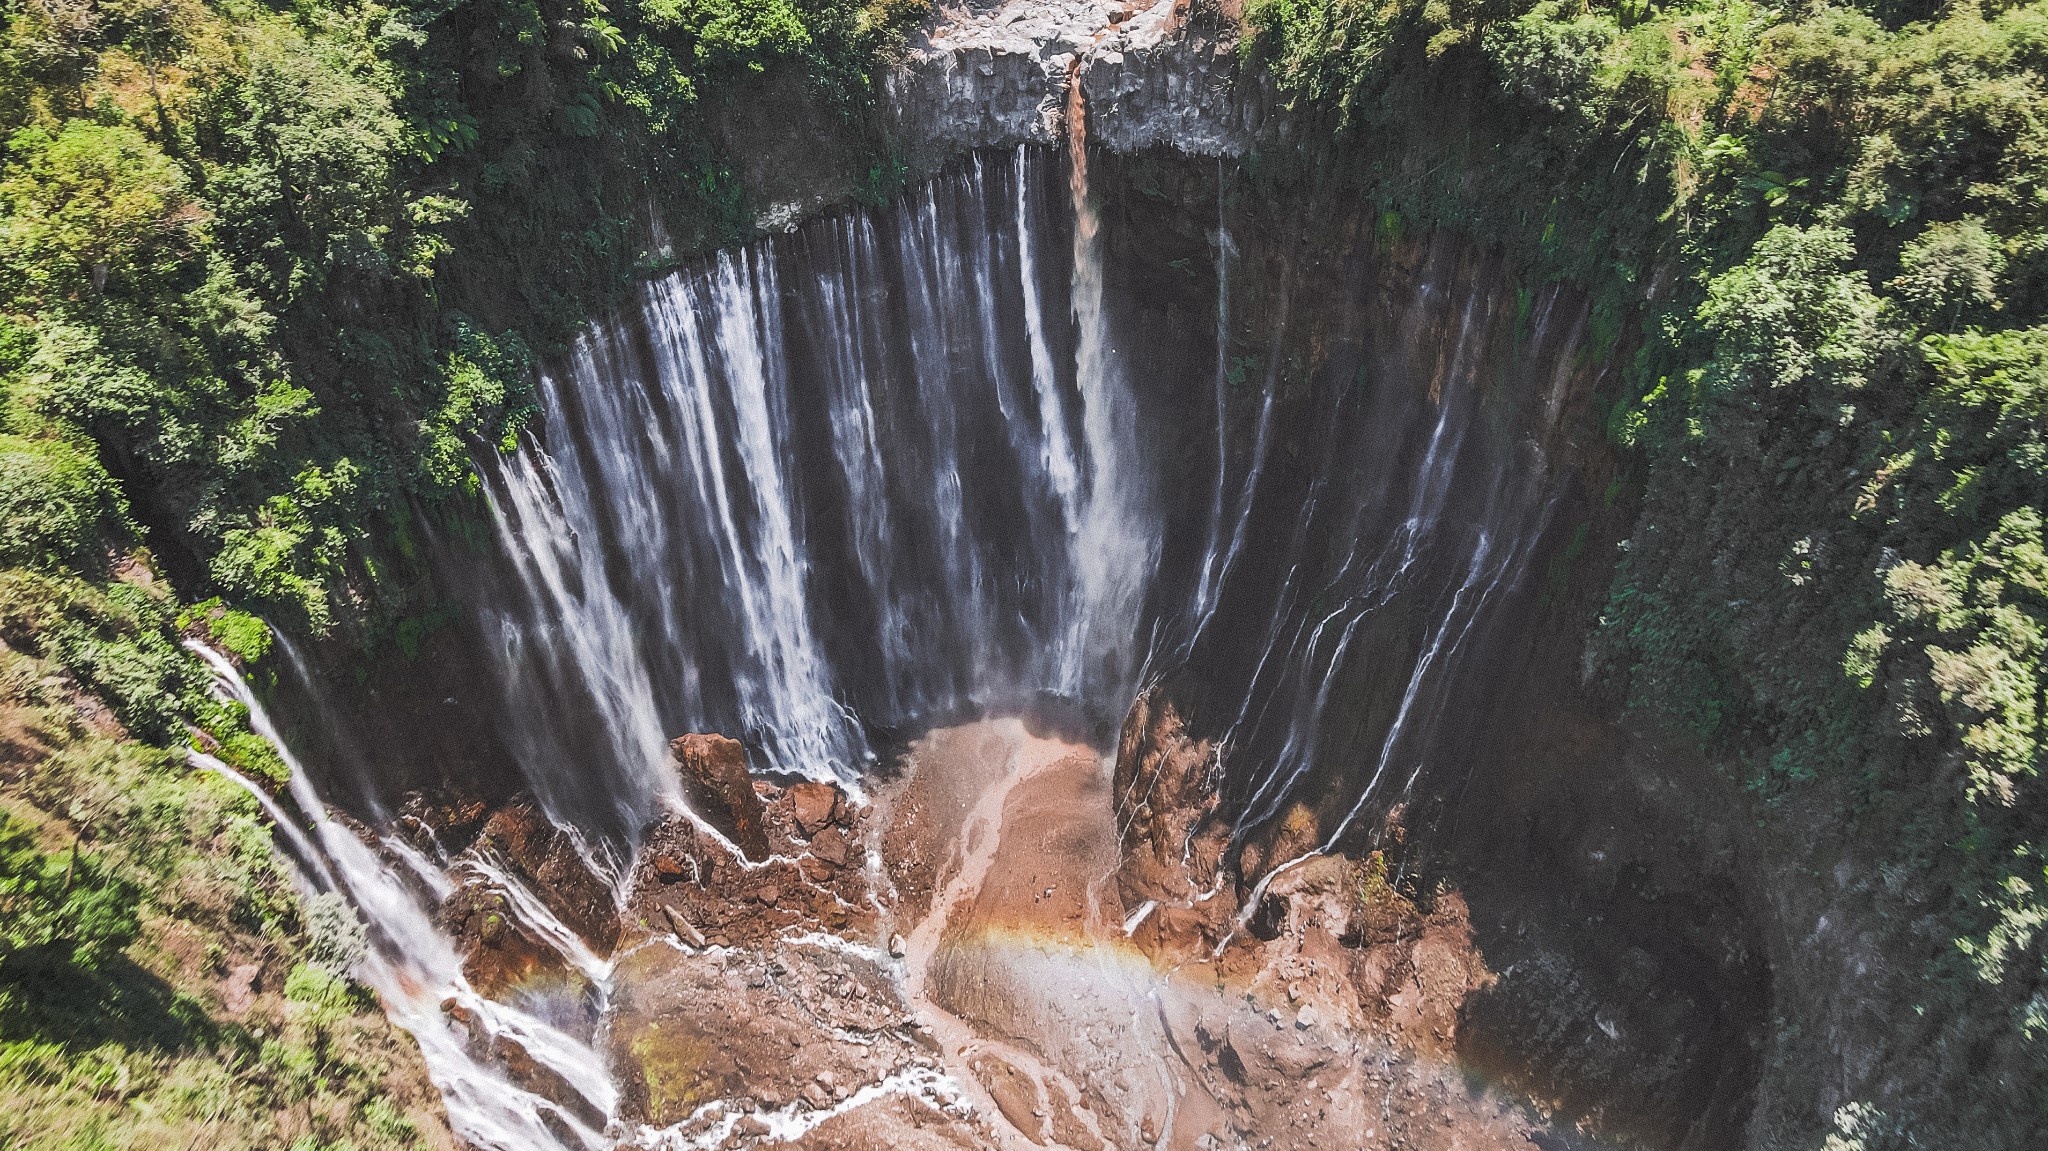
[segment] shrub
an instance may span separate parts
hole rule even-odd
[[[91,452],[63,440],[36,439],[0,434],[0,566],[48,566],[85,570],[106,554],[108,540],[128,532],[122,501],[112,481]]]
[[[139,930],[136,908],[142,892],[98,857],[73,847],[68,854],[48,854],[38,847],[30,830],[14,817],[0,809],[0,964],[13,954],[34,949],[58,948],[77,965],[91,970],[135,940]]]

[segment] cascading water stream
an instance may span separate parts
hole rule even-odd
[[[1063,682],[1086,683],[1093,676],[1097,690],[1127,687],[1133,675],[1140,609],[1158,554],[1156,513],[1149,507],[1135,427],[1136,415],[1113,344],[1105,300],[1101,221],[1089,189],[1086,103],[1078,67],[1071,69],[1067,86],[1066,129],[1074,229],[1071,298],[1076,327],[1076,375],[1082,399],[1082,425],[1093,472],[1088,499],[1072,545],[1080,581],[1080,603],[1076,627],[1080,640],[1063,671]]]
[[[292,800],[313,826],[311,836],[257,786],[211,756],[193,757],[251,790],[312,874],[308,877],[319,889],[344,894],[370,929],[371,946],[355,973],[377,991],[390,1017],[414,1036],[445,1104],[453,1131],[473,1145],[498,1151],[578,1151],[607,1145],[602,1118],[593,1125],[552,1101],[518,1087],[476,1053],[509,1042],[572,1088],[597,1114],[608,1117],[617,1109],[617,1090],[605,1075],[603,1060],[580,1041],[527,1014],[474,993],[465,978],[453,944],[436,928],[422,895],[354,832],[330,816],[309,776],[280,737],[265,708],[231,662],[203,644],[186,645],[208,665],[220,697],[247,708],[251,727],[271,744],[287,768]],[[396,840],[379,844],[385,852],[406,848]]]
[[[1329,714],[1360,636],[1379,626],[1375,655],[1384,655],[1390,641],[1413,652],[1365,769],[1346,781],[1351,800],[1328,830],[1320,850],[1328,850],[1352,833],[1367,809],[1403,801],[1429,760],[1438,721],[1452,697],[1473,637],[1518,582],[1545,530],[1553,503],[1537,443],[1503,446],[1487,435],[1484,333],[1494,328],[1498,303],[1488,292],[1467,289],[1445,336],[1439,369],[1428,378],[1426,431],[1410,469],[1367,468],[1370,498],[1330,503],[1320,494],[1334,471],[1325,463],[1301,526],[1346,543],[1329,574],[1306,586],[1291,567],[1228,744],[1258,749],[1257,769],[1240,773],[1242,828],[1274,820],[1328,758]],[[1547,339],[1552,290],[1521,353],[1530,363],[1569,358]],[[1397,759],[1410,764],[1398,793],[1384,795],[1380,786]],[[1444,286],[1425,278],[1419,293],[1425,301],[1446,296]],[[1420,630],[1390,616],[1413,615],[1422,605]],[[1397,440],[1387,459],[1398,462],[1406,454]],[[1322,611],[1300,612],[1301,603],[1328,605]],[[1329,426],[1343,429],[1341,413],[1331,412]]]
[[[1216,460],[1207,535],[1199,577],[1189,613],[1193,621],[1179,654],[1184,658],[1215,610],[1217,593],[1242,542],[1249,491],[1239,498],[1228,547],[1224,544],[1225,492],[1230,470],[1229,464],[1230,302],[1230,265],[1235,254],[1224,203],[1225,187],[1219,159],[1217,218],[1214,243],[1216,271],[1214,405]],[[1272,398],[1269,392],[1261,415],[1259,440],[1261,447],[1246,483],[1248,488],[1255,484]]]
[[[1020,148],[1016,154],[1016,182],[1017,244],[1025,323],[1029,337],[1033,389],[1039,400],[1038,421],[1045,434],[1041,462],[1058,502],[1062,527],[1069,539],[1077,535],[1083,511],[1083,467],[1068,434],[1069,418],[1063,404],[1054,354],[1047,336],[1035,257],[1036,244],[1033,211],[1027,190],[1029,177],[1029,151]]]

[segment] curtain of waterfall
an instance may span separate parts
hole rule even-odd
[[[665,753],[672,736],[709,729],[742,737],[760,769],[860,784],[876,735],[1061,696],[1118,717],[1142,678],[1183,671],[1231,706],[1208,714],[1227,747],[1225,796],[1245,828],[1268,822],[1305,794],[1321,797],[1340,835],[1406,788],[1434,754],[1442,717],[1543,535],[1554,486],[1523,395],[1545,396],[1550,424],[1578,329],[1552,323],[1557,291],[1518,304],[1496,273],[1433,248],[1406,297],[1375,302],[1368,276],[1344,299],[1295,300],[1294,272],[1249,280],[1268,300],[1233,306],[1237,242],[1219,195],[1212,398],[1170,424],[1214,445],[1191,458],[1204,475],[1162,477],[1143,398],[1160,390],[1117,329],[1129,307],[1091,191],[1078,105],[1072,153],[982,154],[884,209],[850,211],[665,275],[645,286],[637,306],[591,329],[541,381],[538,432],[492,469],[488,491],[509,570],[482,607],[522,773],[553,819],[619,846],[679,792]],[[1392,316],[1303,381],[1284,371],[1291,324],[1315,331],[1373,307]],[[1257,317],[1261,356],[1233,357],[1233,325]],[[1169,523],[1202,541],[1161,571]]]
[[[1202,573],[1218,572],[1185,643],[1188,677],[1202,682],[1210,698],[1227,702],[1215,719],[1225,750],[1224,793],[1241,832],[1265,825],[1298,801],[1322,811],[1326,848],[1361,830],[1362,817],[1403,801],[1430,764],[1453,758],[1474,717],[1445,722],[1484,671],[1486,641],[1520,590],[1554,513],[1560,488],[1529,419],[1536,402],[1569,372],[1578,333],[1554,328],[1558,288],[1544,289],[1525,318],[1495,269],[1455,258],[1447,245],[1426,253],[1415,291],[1391,299],[1392,323],[1335,356],[1313,383],[1290,396],[1291,453],[1305,463],[1268,475],[1275,405],[1283,390],[1271,361],[1244,450],[1233,530],[1213,533]],[[1289,314],[1283,282],[1280,322]]]
[[[1129,562],[1113,573],[1117,603],[1096,603],[1106,579],[1077,539],[1152,539],[1151,512],[1108,478],[1143,458],[1120,381],[1073,350],[1110,346],[1099,307],[1067,316],[1065,221],[1051,192],[1055,159],[1029,148],[1008,157],[982,156],[884,210],[847,213],[651,282],[637,308],[593,329],[540,385],[541,433],[493,471],[489,495],[512,574],[484,608],[524,774],[555,819],[626,836],[675,793],[664,745],[686,730],[739,734],[769,770],[859,783],[872,731],[972,709],[1028,705],[1039,692],[1111,699],[1129,687],[1083,674],[1084,622],[1131,645],[1145,572]]]

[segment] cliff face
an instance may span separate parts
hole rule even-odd
[[[1105,0],[1008,1],[992,8],[955,12],[915,40],[887,85],[889,135],[911,155],[926,163],[964,149],[1056,142],[1063,134],[1069,86],[1077,76],[1089,104],[1089,140],[1116,151],[1131,152],[1161,145],[1192,156],[1239,156],[1263,135],[1285,133],[1268,87],[1241,70],[1234,36],[1191,23],[1182,0],[1159,0],[1148,7]]]
[[[1459,678],[1443,685],[1442,710],[1411,709],[1405,742],[1390,739],[1415,668],[1429,657],[1427,611],[1395,601],[1360,617],[1345,661],[1331,659],[1340,628],[1304,629],[1303,675],[1330,677],[1322,695],[1258,682],[1271,629],[1265,615],[1215,624],[1157,690],[1199,741],[1229,735],[1222,791],[1228,848],[1210,847],[1200,827],[1159,828],[1158,811],[1133,812],[1125,843],[1162,840],[1196,866],[1219,850],[1242,879],[1234,897],[1252,904],[1258,880],[1336,834],[1386,747],[1412,786],[1383,785],[1342,843],[1384,850],[1402,890],[1456,892],[1493,979],[1461,1001],[1456,1056],[1620,1148],[1769,1146],[1805,1138],[1784,1116],[1803,1104],[1758,1076],[1766,1050],[1777,1064],[1824,1061],[1797,1024],[1773,1031],[1769,941],[1784,935],[1768,891],[1782,877],[1766,852],[1723,850],[1738,791],[1696,758],[1620,755],[1631,734],[1615,708],[1580,686],[1577,662],[1631,511],[1604,498],[1618,474],[1594,406],[1620,358],[1584,352],[1585,301],[1569,291],[1539,295],[1499,255],[1447,230],[1402,238],[1314,185],[1261,196],[1204,160],[1158,155],[1112,158],[1096,166],[1132,357],[1161,365],[1187,344],[1187,321],[1220,286],[1179,270],[1205,264],[1202,232],[1229,203],[1229,360],[1245,381],[1227,392],[1233,468],[1248,469],[1268,395],[1275,406],[1260,488],[1270,519],[1252,527],[1237,578],[1265,580],[1256,597],[1279,606],[1292,583],[1335,588],[1351,567],[1292,550],[1287,527],[1341,505],[1350,527],[1308,532],[1336,546],[1397,537],[1415,505],[1398,493],[1431,465],[1425,449],[1399,435],[1404,415],[1427,430],[1447,411],[1466,464],[1502,468],[1503,489],[1545,493],[1540,513],[1474,499],[1479,483],[1447,503],[1429,533],[1440,540],[1473,528],[1499,542],[1527,531],[1534,554],[1476,627],[1436,657]],[[1213,366],[1189,363],[1157,375],[1154,411],[1184,413],[1206,400],[1188,388]],[[1143,753],[1134,792],[1176,795],[1189,768],[1170,754]],[[1152,426],[1183,469],[1200,468],[1201,428],[1184,414]],[[1295,774],[1314,781],[1261,820],[1258,781]],[[1201,516],[1182,514],[1168,532],[1166,555],[1201,544]],[[1146,886],[1129,900],[1158,899],[1161,930],[1186,914],[1166,886]],[[1385,394],[1363,401],[1375,384],[1413,394],[1412,411]],[[1768,1101],[1774,1119],[1744,1134],[1757,1102]],[[1320,596],[1316,618],[1341,611],[1342,593]],[[1384,503],[1398,519],[1374,523],[1368,510]],[[1415,678],[1421,700],[1440,682]],[[1459,389],[1486,381],[1477,402]]]
[[[1615,378],[1580,379],[1528,421],[1561,422],[1550,458],[1576,471],[1529,601],[1483,662],[1505,680],[1490,705],[1458,716],[1470,742],[1416,793],[1405,857],[1409,870],[1452,883],[1469,900],[1478,946],[1502,980],[1467,1002],[1459,1055],[1567,1115],[1582,1116],[1612,1144],[1633,1147],[1816,1146],[1865,1110],[1916,1117],[1920,1131],[1970,1131],[1975,1146],[2027,1147],[2028,1114],[2000,1109],[2040,1075],[2000,1006],[1930,989],[1929,975],[1952,944],[1937,913],[1946,879],[1887,861],[1897,835],[1859,803],[1855,788],[1824,781],[1788,798],[1757,795],[1729,753],[1665,730],[1588,670],[1587,646],[1638,512],[1627,492],[1640,464],[1616,455],[1594,409]],[[1175,353],[1218,285],[1183,268],[1211,268],[1215,203],[1230,201],[1232,359],[1252,358],[1247,388],[1230,393],[1236,443],[1252,443],[1259,399],[1272,390],[1281,404],[1269,484],[1314,457],[1329,406],[1309,401],[1317,381],[1345,377],[1358,332],[1442,289],[1401,275],[1400,243],[1376,251],[1371,221],[1347,221],[1331,188],[1306,186],[1253,207],[1211,183],[1218,165],[1159,153],[1103,159],[1093,167],[1134,354],[1160,363]],[[1223,735],[1243,699],[1214,675],[1164,681],[1198,739]],[[1343,681],[1328,703],[1333,725],[1369,725],[1400,662],[1378,641],[1369,646],[1387,665]],[[1480,246],[1438,232],[1432,243],[1473,262],[1458,300],[1526,290],[1513,263],[1479,261]],[[1202,369],[1162,373],[1155,411],[1199,407]],[[1201,450],[1199,429],[1165,420],[1154,429],[1185,462]],[[1489,378],[1510,379],[1527,330],[1497,337]],[[1618,370],[1632,352],[1628,347],[1574,360],[1589,377]],[[1485,407],[1498,420],[1529,398],[1521,386],[1502,386]],[[1378,450],[1368,436],[1338,436],[1337,452],[1363,458]],[[1358,758],[1326,746],[1323,769],[1356,773]],[[1242,870],[1260,873],[1250,853],[1291,857],[1253,836]],[[1391,282],[1376,298],[1346,287],[1346,277]],[[1201,526],[1184,519],[1167,537],[1168,554]],[[1413,326],[1383,343],[1416,354]],[[1258,770],[1239,730],[1236,770]]]
[[[897,178],[920,182],[976,150],[1059,144],[1066,136],[1070,90],[1077,79],[1086,100],[1090,144],[1127,154],[1161,147],[1189,157],[1242,157],[1257,143],[1284,144],[1292,137],[1290,121],[1264,73],[1243,67],[1236,24],[1191,13],[1185,0],[1159,0],[1149,5],[1108,0],[999,0],[945,11],[911,38],[881,78],[881,91],[869,121],[850,132],[822,106],[797,71],[771,71],[733,92],[713,113],[713,125],[755,206],[755,224],[766,232],[788,231],[821,212],[878,192],[872,179],[893,163]],[[884,167],[868,172],[863,143],[887,155]]]

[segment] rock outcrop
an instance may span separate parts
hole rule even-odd
[[[607,954],[618,941],[620,927],[612,887],[589,866],[574,840],[550,821],[531,801],[519,800],[488,814],[468,847],[452,857],[448,873],[456,885],[441,901],[435,917],[462,956],[464,976],[479,993],[498,999],[516,990],[524,995],[547,994],[581,1006],[595,1003],[595,989],[564,953],[564,947],[580,947],[597,954]]]
[[[745,747],[736,741],[716,734],[688,734],[673,740],[670,745],[671,761],[679,773],[686,794],[696,811],[725,833],[748,859],[758,862],[767,859],[771,849],[764,825],[762,805],[746,766]]]
[[[1028,143],[1052,144],[1063,137],[1068,83],[1078,77],[1090,109],[1090,139],[1114,150],[1133,151],[1166,143],[1189,155],[1243,155],[1258,139],[1283,137],[1286,126],[1263,79],[1240,74],[1235,37],[1225,21],[1190,22],[1184,2],[1124,3],[1118,0],[1013,0],[988,7],[953,10],[911,44],[902,66],[888,78],[889,131],[902,150],[929,169],[960,150]]]
[[[615,902],[610,885],[592,870],[578,844],[532,803],[520,800],[491,814],[470,851],[484,858],[502,860],[546,906],[551,913],[595,951],[606,952],[616,943],[619,927]]]
[[[1215,887],[1230,829],[1217,815],[1216,750],[1210,742],[1190,740],[1174,706],[1147,693],[1133,703],[1121,731],[1113,778],[1114,809],[1125,855],[1119,878],[1126,902],[1134,906],[1148,900],[1186,902]]]
[[[575,982],[571,967],[553,945],[521,920],[509,896],[472,872],[442,901],[436,918],[463,958],[463,974],[473,988],[486,997],[502,998],[510,993],[544,985],[557,985]]]
[[[1390,877],[1384,857],[1307,856],[1251,886],[1236,872],[1217,807],[1213,747],[1189,737],[1174,707],[1149,696],[1130,712],[1113,765],[1087,747],[1035,738],[1013,719],[933,733],[869,806],[831,783],[754,781],[737,742],[704,734],[675,741],[676,763],[717,814],[748,830],[747,843],[680,812],[650,827],[626,877],[623,911],[610,916],[610,891],[530,802],[495,810],[451,870],[461,881],[441,915],[467,950],[471,983],[489,995],[513,993],[602,1047],[619,1096],[609,1114],[456,998],[444,1006],[478,1055],[587,1126],[621,1121],[702,1146],[971,1147],[1028,1143],[1077,1149],[1328,1145],[1529,1151],[1531,1120],[1457,1072],[1455,1047],[1465,998],[1493,980],[1474,946],[1464,902],[1448,891],[1424,903]],[[1136,1059],[1156,1061],[1155,1074],[1129,1075]]]
[[[1184,0],[1126,3],[1121,0],[1012,0],[991,6],[953,10],[911,44],[902,66],[887,81],[892,134],[909,154],[931,161],[965,149],[1058,141],[1062,139],[1069,81],[1077,76],[1090,109],[1089,139],[1117,151],[1132,151],[1166,143],[1189,155],[1242,155],[1257,139],[1285,132],[1264,80],[1240,74],[1235,38],[1224,21],[1190,22]]]
[[[863,868],[866,829],[863,809],[833,783],[803,782],[784,788],[748,777],[736,742],[716,736],[687,736],[673,744],[685,769],[715,782],[715,799],[748,831],[744,841],[721,828],[724,842],[687,816],[674,814],[649,829],[629,883],[626,905],[629,937],[668,934],[691,947],[760,945],[791,929],[857,934],[874,929],[874,896]]]
[[[491,813],[490,806],[482,799],[465,795],[433,794],[415,790],[403,795],[393,826],[417,849],[429,855],[454,853],[468,847],[480,831]]]

